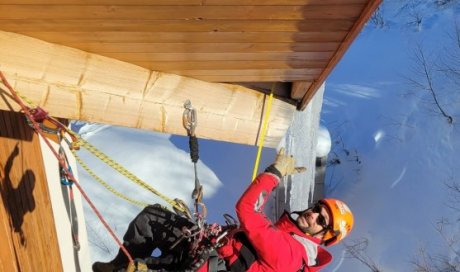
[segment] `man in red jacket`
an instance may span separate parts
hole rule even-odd
[[[292,157],[284,154],[284,149],[281,149],[274,163],[255,179],[240,198],[236,206],[236,212],[241,225],[235,229],[231,229],[224,239],[215,247],[216,257],[205,258],[206,262],[197,268],[196,256],[190,256],[188,250],[193,240],[181,239],[184,228],[191,229],[195,224],[187,219],[165,209],[158,204],[146,207],[131,223],[124,237],[124,245],[134,258],[139,258],[151,269],[164,269],[161,271],[190,271],[190,267],[195,267],[194,271],[204,272],[227,271],[280,271],[284,272],[313,271],[318,271],[332,260],[331,254],[319,245],[331,246],[342,240],[351,230],[353,223],[353,215],[346,204],[336,199],[322,199],[312,207],[306,210],[289,214],[285,212],[275,225],[265,216],[263,209],[268,196],[278,184],[283,176],[299,173],[306,170],[302,167],[295,167],[295,161]],[[92,266],[94,271],[117,271],[127,266],[127,259],[121,251],[110,263],[96,263]],[[162,254],[158,257],[151,257],[151,252],[158,248]]]

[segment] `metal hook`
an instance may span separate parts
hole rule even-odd
[[[190,100],[186,100],[184,104],[184,108],[185,108],[183,115],[183,125],[185,129],[186,129],[189,136],[194,136],[195,134],[195,129],[197,125],[197,114],[195,109],[193,108]]]

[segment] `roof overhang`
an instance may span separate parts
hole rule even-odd
[[[257,142],[266,93],[273,91],[276,97],[272,129],[280,132],[273,137],[274,142],[289,124],[293,109],[303,110],[345,52],[379,4],[381,0],[205,0],[84,0],[4,0],[0,6],[1,66],[20,87],[40,86],[44,92],[29,92],[39,104],[48,108],[54,116],[158,130],[170,133],[183,134],[181,129],[172,129],[166,125],[170,112],[147,125],[146,104],[151,103],[177,107],[188,97],[209,121],[218,114],[220,120],[209,129],[226,135],[217,137],[203,132],[203,137],[249,144]],[[246,140],[234,140],[230,136],[245,128],[244,122],[256,128]],[[71,99],[65,102],[55,101],[53,105],[47,103],[52,95],[60,99]],[[107,110],[90,109],[91,101],[95,101]],[[164,85],[153,92],[159,82]],[[154,110],[150,114],[162,114]],[[232,130],[221,130],[227,126]],[[79,100],[78,95],[87,98]],[[205,116],[211,112],[214,117]]]

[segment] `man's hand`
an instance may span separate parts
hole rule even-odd
[[[303,172],[306,171],[306,167],[295,167],[295,160],[291,154],[291,156],[287,155],[285,155],[285,149],[281,148],[278,153],[276,157],[275,161],[273,165],[281,174],[283,176],[290,175]]]

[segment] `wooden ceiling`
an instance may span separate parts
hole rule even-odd
[[[22,34],[49,42],[63,45],[120,60],[152,70],[171,73],[211,82],[222,82],[245,85],[268,93],[272,82],[281,82],[275,94],[303,109],[313,94],[323,82],[379,4],[380,0],[189,0],[2,0],[0,6],[0,30]]]

